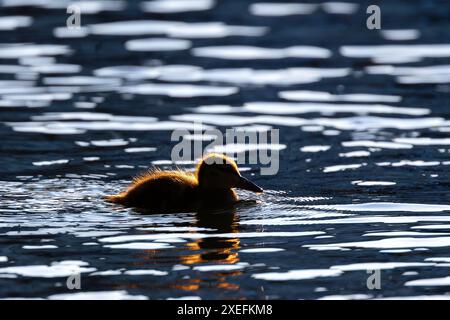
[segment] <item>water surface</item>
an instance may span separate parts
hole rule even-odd
[[[83,1],[81,29],[65,28],[67,1],[28,1],[4,0],[0,9],[0,133],[2,137],[0,164],[0,298],[99,299],[293,299],[449,298],[450,203],[449,182],[450,122],[450,43],[448,5],[443,1],[400,2],[382,4],[382,31],[365,28],[366,8],[370,3],[307,2],[266,3],[258,1]],[[242,198],[256,199],[258,204],[241,206],[234,210],[207,214],[142,215],[136,211],[105,203],[102,197],[123,189],[135,175],[153,165],[193,169],[194,161],[174,163],[169,159],[174,142],[169,138],[173,129],[193,130],[200,120],[206,129],[280,130],[280,143],[273,147],[280,152],[280,170],[276,176],[261,176],[257,165],[245,165],[242,172],[267,190],[263,195],[240,193]],[[368,270],[381,270],[381,290],[367,289]],[[82,290],[69,290],[66,285],[67,277],[80,273]],[[254,147],[233,146],[239,153]],[[189,139],[211,140],[191,134]]]

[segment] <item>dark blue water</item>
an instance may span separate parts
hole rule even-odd
[[[81,29],[66,29],[68,1],[3,0],[0,10],[0,213],[0,298],[133,298],[165,299],[174,298],[226,299],[341,299],[449,297],[450,197],[448,167],[450,163],[450,7],[446,1],[403,1],[381,3],[381,30],[366,29],[366,7],[373,2],[346,3],[290,2],[271,4],[243,0],[128,2],[116,1],[91,1],[81,6]],[[194,168],[194,162],[171,162],[171,131],[182,128],[191,129],[196,121],[217,129],[280,130],[280,169],[276,175],[262,176],[257,165],[245,165],[243,172],[267,191],[261,195],[241,193],[242,198],[258,199],[258,205],[240,206],[233,211],[206,215],[191,213],[167,215],[146,215],[103,202],[102,197],[122,190],[134,176],[152,166]],[[367,287],[368,270],[379,272],[380,288],[371,290]],[[65,281],[80,273],[81,289],[69,290]]]

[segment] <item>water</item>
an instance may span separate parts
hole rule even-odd
[[[371,2],[266,4],[254,1],[90,1],[82,5],[81,29],[65,29],[67,1],[3,0],[0,14],[0,133],[2,137],[0,164],[0,298],[218,299],[298,299],[449,298],[450,197],[448,172],[450,145],[450,80],[449,5],[444,1],[382,3],[382,31],[367,30],[365,9]],[[202,121],[205,128],[280,129],[280,143],[273,148],[280,151],[280,170],[276,176],[260,176],[257,165],[245,165],[242,172],[267,190],[263,195],[240,193],[243,199],[256,199],[258,204],[241,206],[232,212],[200,214],[146,215],[103,202],[102,197],[125,188],[133,176],[154,164],[171,169],[172,129],[192,129],[195,121]],[[381,290],[367,289],[368,270],[380,270]],[[67,277],[81,273],[81,290],[69,290],[66,285]],[[193,162],[176,163],[190,171]]]

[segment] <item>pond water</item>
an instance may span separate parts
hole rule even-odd
[[[450,274],[450,156],[450,9],[446,1],[399,1],[381,4],[382,30],[366,29],[366,9],[370,2],[264,2],[240,0],[93,1],[78,3],[82,12],[80,29],[66,29],[68,1],[3,0],[0,9],[0,176],[0,298],[99,299],[304,299],[449,298]],[[122,190],[134,176],[152,166],[194,168],[194,162],[171,162],[171,132],[181,128],[192,129],[197,122],[222,130],[236,128],[262,131],[280,129],[280,166],[277,175],[260,175],[259,165],[244,165],[242,172],[266,190],[260,195],[240,192],[241,198],[258,200],[256,204],[239,206],[232,211],[197,214],[146,215],[102,201],[104,196]],[[80,273],[81,290],[67,288],[67,278]],[[380,288],[369,289],[367,279],[378,272]]]

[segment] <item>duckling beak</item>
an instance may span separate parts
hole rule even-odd
[[[254,183],[242,176],[241,176],[239,181],[237,187],[238,188],[251,191],[258,193],[262,193],[263,191],[263,189]]]

